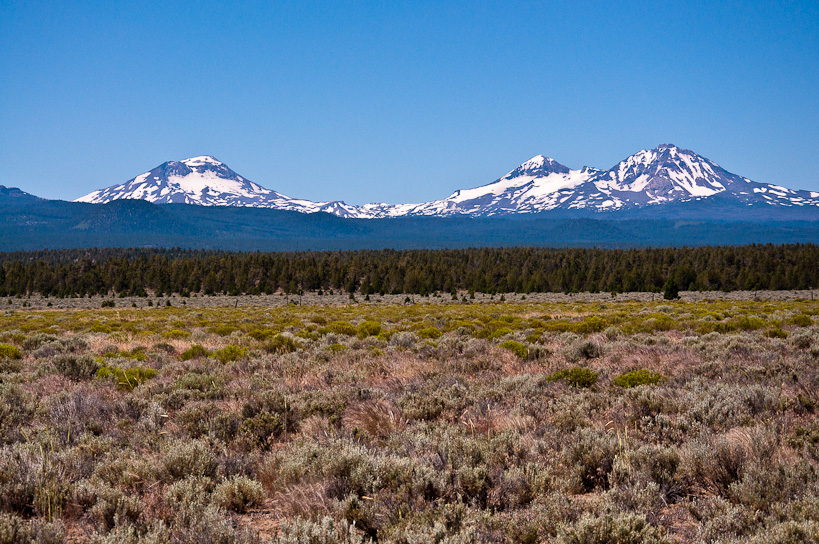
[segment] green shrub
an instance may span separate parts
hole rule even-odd
[[[0,344],[0,360],[4,360],[6,359],[13,360],[17,360],[22,359],[22,354],[19,348],[15,346],[7,344]]]
[[[0,510],[29,517],[35,515],[48,521],[59,518],[64,507],[69,500],[73,485],[66,476],[65,463],[60,462],[52,448],[48,451],[42,441],[39,445],[34,443],[25,444],[17,443],[0,450]]]
[[[104,333],[108,334],[113,332],[114,328],[109,325],[101,323],[95,323],[89,328],[89,332]]]
[[[263,412],[244,420],[239,427],[237,434],[240,440],[245,447],[251,450],[257,448],[268,449],[271,438],[281,434],[284,427],[282,419],[280,415],[276,413]]]
[[[26,350],[32,351],[42,346],[60,340],[57,336],[42,333],[38,333],[28,337],[22,342],[21,346]]]
[[[665,379],[660,373],[644,369],[631,371],[616,377],[612,382],[621,387],[628,388],[643,385],[654,385],[661,382]]]
[[[14,359],[0,359],[0,373],[15,373],[20,372],[23,368],[23,364],[20,360]]]
[[[6,344],[0,344],[0,373],[12,373],[19,372],[24,367],[21,361],[22,355],[19,349],[14,346]]]
[[[507,340],[498,345],[503,349],[511,351],[518,357],[525,360],[528,356],[529,351],[524,345],[519,342],[511,340]]]
[[[804,314],[800,314],[792,318],[788,321],[790,325],[791,324],[796,325],[801,327],[805,327],[809,326],[813,324],[812,318],[808,315]]]
[[[11,342],[21,345],[26,340],[26,336],[22,331],[15,329],[0,332],[0,343]]]
[[[550,381],[561,381],[573,387],[584,388],[590,388],[596,384],[598,377],[598,373],[587,368],[581,367],[572,367],[574,368],[560,370],[551,374],[546,378]]]
[[[275,335],[276,331],[272,329],[254,329],[246,334],[248,336],[260,342],[267,340]]]
[[[770,338],[777,338],[784,339],[788,337],[788,333],[780,327],[775,327],[765,331],[764,336]]]
[[[581,428],[571,437],[567,439],[562,455],[565,466],[570,467],[574,477],[568,481],[573,492],[590,492],[596,489],[607,489],[609,485],[609,474],[613,467],[615,458],[621,449],[621,445],[615,437],[610,433],[592,428]]]
[[[506,327],[499,327],[492,331],[488,334],[487,339],[491,341],[502,337],[513,332],[512,328]]]
[[[0,544],[11,544],[35,542],[29,524],[21,518],[15,515],[10,515],[4,513],[0,515]]]
[[[301,338],[314,341],[319,339],[321,335],[317,332],[305,328],[297,332],[295,336]]]
[[[9,442],[13,439],[20,439],[20,433],[24,428],[23,424],[30,422],[39,404],[23,389],[19,385],[11,383],[0,383],[0,442]],[[0,482],[2,482],[2,476],[0,476]],[[6,371],[12,370],[7,367]]]
[[[365,542],[364,535],[354,523],[350,523],[346,519],[336,522],[328,515],[319,520],[315,521],[308,518],[298,517],[283,520],[279,527],[278,538],[274,543],[279,544],[291,543],[328,544],[361,544]]]
[[[790,343],[795,347],[799,349],[809,349],[814,345],[815,341],[814,336],[807,330],[802,330],[800,331],[795,331],[790,337]]]
[[[174,389],[181,390],[185,390],[198,393],[193,395],[194,397],[205,398],[219,398],[223,393],[223,387],[224,381],[222,377],[214,375],[195,372],[189,372],[178,378],[174,383]]]
[[[436,327],[432,326],[418,330],[416,333],[418,337],[426,339],[435,339],[441,337],[443,333]]]
[[[195,344],[180,354],[179,358],[184,361],[192,359],[206,357],[209,355],[209,351],[204,347],[198,344]]]
[[[357,329],[357,333],[358,337],[362,339],[371,336],[378,336],[382,331],[382,327],[380,323],[376,321],[364,321],[358,325]]]
[[[212,356],[222,363],[232,362],[246,356],[248,351],[247,348],[230,344],[213,352]]]
[[[285,335],[279,334],[263,344],[262,349],[269,353],[290,353],[302,348],[302,345],[291,337]]]
[[[181,480],[174,482],[166,488],[164,495],[166,501],[172,505],[203,505],[208,503],[215,485],[212,479],[204,476],[187,476]]]
[[[249,528],[242,529],[235,527],[236,523],[229,517],[225,511],[213,505],[202,508],[198,505],[184,505],[177,510],[173,520],[173,528],[172,535],[158,534],[153,541],[148,538],[154,536],[149,533],[137,542],[152,542],[164,544],[174,542],[197,544],[213,543],[218,544],[255,544],[260,542],[260,538],[254,536]],[[165,533],[170,533],[163,524],[158,524],[156,529],[164,529]]]
[[[753,537],[750,541],[751,544],[800,544],[812,542],[819,542],[819,521],[811,520],[789,520],[781,523],[775,523],[762,530]]]
[[[603,352],[601,348],[597,343],[590,340],[585,340],[574,345],[569,348],[566,353],[567,358],[571,361],[589,360],[590,359],[599,358]]]
[[[211,478],[215,477],[217,469],[217,461],[209,444],[200,440],[179,440],[168,449],[162,461],[163,470],[172,481],[178,481],[190,476]]]
[[[738,329],[747,331],[756,330],[766,327],[766,322],[762,319],[757,317],[751,316],[741,316],[735,320],[736,326]]]
[[[173,329],[162,333],[162,337],[170,339],[184,339],[189,337],[191,333],[187,331],[179,329]]]
[[[117,386],[120,390],[127,391],[131,391],[136,387],[157,375],[157,369],[141,367],[125,368],[114,367],[105,365],[97,370],[97,377],[104,379],[112,379],[116,380]]]
[[[330,331],[336,334],[351,336],[355,336],[357,332],[356,328],[351,324],[346,321],[337,320],[339,321],[334,321],[328,324],[327,327]]]
[[[657,528],[649,524],[642,515],[634,514],[607,515],[600,517],[587,513],[576,523],[565,526],[560,532],[555,542],[562,544],[661,544],[667,542],[661,535]]]
[[[389,340],[390,344],[399,348],[410,349],[414,348],[417,342],[418,338],[415,333],[407,331],[402,331],[392,335]]]
[[[210,333],[211,332],[220,336],[228,336],[239,329],[237,327],[230,325],[219,325],[221,326],[212,327],[208,329]]]
[[[87,491],[96,496],[96,502],[90,511],[91,516],[96,522],[98,528],[103,532],[108,532],[117,525],[135,524],[145,507],[139,497],[125,495],[121,490],[104,485]]]
[[[74,380],[78,380],[87,379],[93,377],[101,365],[89,355],[77,355],[64,353],[56,356],[53,361],[54,366],[58,373]]]
[[[159,342],[161,343],[154,344],[152,347],[153,350],[163,352],[169,355],[173,355],[176,353],[176,349],[170,344],[163,342]]]
[[[573,332],[580,334],[585,334],[601,332],[608,326],[606,320],[598,316],[589,316],[572,326]]]
[[[115,349],[106,348],[103,357],[108,358],[120,358],[131,359],[141,361],[145,361],[147,357],[144,346],[137,346],[129,351],[118,351],[115,346],[110,346]]]
[[[212,500],[214,504],[227,510],[239,513],[245,513],[249,507],[260,506],[265,498],[265,493],[261,483],[244,476],[235,476],[217,485],[212,494]]]
[[[214,403],[203,402],[190,403],[177,413],[176,420],[181,428],[192,438],[210,437],[228,443],[235,438],[241,423],[241,417],[236,412],[229,410],[224,410]]]
[[[536,330],[536,331],[526,336],[526,341],[531,344],[535,344],[539,342],[542,338],[543,332],[542,330]]]
[[[156,480],[159,475],[155,462],[143,454],[132,450],[116,450],[101,459],[96,459],[96,463],[91,480],[95,482],[100,480],[113,487],[131,491],[141,489],[145,482]]]
[[[640,329],[647,332],[666,331],[674,328],[676,324],[675,320],[670,316],[663,314],[652,314],[649,318],[645,319],[639,326]]]

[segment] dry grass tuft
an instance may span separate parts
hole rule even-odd
[[[342,428],[354,434],[360,433],[372,439],[385,438],[396,432],[403,430],[406,426],[406,421],[400,409],[392,402],[380,400],[362,402],[349,407],[342,418]]]

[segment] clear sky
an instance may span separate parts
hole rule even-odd
[[[609,167],[636,151],[669,142],[696,151],[732,172],[763,182],[819,191],[819,2],[627,2],[342,2],[108,1],[104,2],[0,0],[0,183],[50,198],[73,199],[100,187],[121,183],[168,160],[212,154],[249,179],[288,195],[315,200],[416,202],[446,197],[454,190],[488,183],[540,152],[570,167]]]

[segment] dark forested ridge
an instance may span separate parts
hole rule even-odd
[[[305,214],[293,211],[235,207],[214,207],[178,204],[158,205],[139,200],[119,200],[101,205],[43,200],[35,197],[15,198],[0,193],[0,251],[106,247],[177,247],[239,251],[319,251],[385,249],[428,249],[525,246],[540,247],[601,247],[612,248],[811,243],[819,243],[819,208],[740,207],[720,200],[694,201],[613,213],[594,213],[586,211],[562,211],[494,217],[413,217],[378,219],[346,219],[324,213]]]
[[[819,285],[819,246],[811,244],[792,244],[620,250],[600,249],[490,248],[449,250],[372,250],[337,252],[245,253],[175,249],[161,250],[127,249],[62,250],[0,253],[0,297],[36,293],[53,296],[71,296],[95,294],[144,295],[151,291],[156,293],[253,294],[331,289],[365,293],[424,293],[472,290],[479,292],[595,292],[660,291],[669,280],[683,290],[711,290],[808,289]]]

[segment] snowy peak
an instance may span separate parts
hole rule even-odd
[[[116,185],[90,193],[76,200],[81,202],[104,203],[121,199],[141,199],[156,203],[180,203],[204,205],[259,206],[267,207],[270,199],[282,196],[242,177],[212,156],[201,156],[178,161],[169,161],[120,185]]]
[[[308,213],[324,211],[343,217],[359,217],[358,210],[341,202],[317,202],[295,199],[266,188],[241,176],[213,156],[204,155],[177,161],[168,161],[124,183],[95,191],[76,200],[77,202],[104,203],[122,199],[138,199],[160,204],[181,203],[208,206],[229,206],[270,208]]]
[[[600,178],[597,185],[600,189],[605,188],[610,190],[643,194],[645,198],[637,199],[648,203],[656,203],[672,200],[707,197],[725,191],[732,175],[726,172],[715,163],[691,151],[679,148],[671,144],[663,144],[651,150],[643,150],[627,158],[616,165]]]
[[[475,188],[457,191],[445,199],[417,205],[408,210],[403,210],[404,215],[463,215],[484,216],[514,213],[532,213],[555,206],[557,201],[564,193],[586,182],[595,171],[589,170],[573,170],[544,155],[537,155],[523,163],[502,177],[489,184]]]
[[[551,158],[542,155],[538,155],[526,161],[510,172],[501,179],[508,179],[520,176],[529,176],[534,177],[545,176],[554,173],[563,174],[568,173],[570,169]]]
[[[187,167],[190,173],[195,172],[199,174],[211,173],[216,177],[233,180],[241,182],[245,179],[233,171],[225,164],[211,156],[201,156],[182,160],[177,163],[172,163],[182,166]]]
[[[185,159],[182,161],[180,161],[190,167],[206,165],[212,165],[219,166],[224,164],[212,156],[206,155]]]

